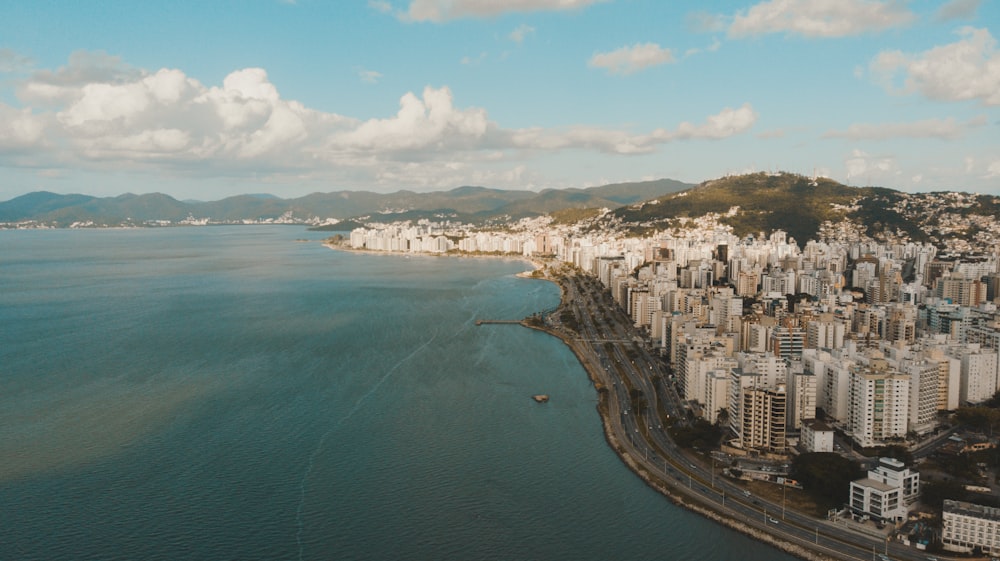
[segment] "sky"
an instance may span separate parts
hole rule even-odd
[[[286,198],[331,191],[437,191],[465,185],[534,190],[667,178],[696,183],[734,173],[780,171],[825,176],[850,185],[877,185],[909,192],[953,190],[1000,195],[1000,0],[787,0],[690,2],[659,0],[172,0],[168,2],[37,0],[4,0],[0,22],[0,202],[37,190],[102,196],[159,192],[181,199],[216,200],[236,194],[267,193]]]

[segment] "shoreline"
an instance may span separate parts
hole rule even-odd
[[[629,470],[652,489],[665,497],[673,504],[762,543],[769,545],[787,554],[809,561],[836,561],[837,558],[788,541],[744,523],[738,519],[720,512],[711,506],[685,497],[659,479],[651,476],[619,442],[613,431],[606,401],[608,392],[601,391],[605,385],[596,372],[589,369],[578,342],[551,328],[522,319],[518,322],[524,327],[545,333],[558,339],[570,349],[594,386],[598,399],[597,410],[601,420],[605,441]],[[559,313],[567,307],[566,290],[560,282],[547,274],[537,275],[538,271],[546,269],[548,265],[541,261],[521,256],[492,255],[488,254],[440,254],[358,249],[336,245],[324,240],[323,245],[333,250],[378,255],[396,256],[447,257],[485,259],[499,259],[524,262],[531,265],[531,269],[515,274],[519,278],[542,280],[555,284],[560,290],[560,304],[550,313]]]
[[[596,408],[602,421],[602,427],[607,444],[630,470],[651,488],[667,498],[672,503],[676,505],[753,539],[771,546],[787,554],[809,561],[835,561],[835,558],[779,538],[772,534],[746,524],[735,518],[719,512],[710,506],[689,499],[678,494],[672,487],[653,477],[622,447],[613,431],[606,402],[607,392],[599,391],[604,387],[604,383],[595,372],[588,368],[577,342],[556,331],[542,325],[535,325],[523,320],[520,325],[531,329],[546,333],[559,339],[574,353],[578,362],[585,371],[597,391],[598,403]],[[539,278],[556,284],[560,290],[560,302],[554,313],[558,313],[566,307],[565,296],[566,292],[561,283],[547,276],[530,278]]]
[[[550,280],[543,277],[531,276],[535,271],[544,268],[544,264],[536,260],[521,255],[507,254],[473,254],[461,252],[453,253],[439,253],[417,252],[390,250],[381,250],[359,249],[333,243],[327,240],[320,240],[321,244],[331,250],[351,253],[400,257],[443,258],[474,259],[487,259],[523,262],[529,264],[534,268],[514,274],[521,278],[534,278],[544,280]]]

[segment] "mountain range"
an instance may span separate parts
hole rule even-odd
[[[516,191],[469,186],[428,193],[406,191],[384,194],[365,191],[341,191],[284,199],[269,195],[240,195],[212,202],[180,201],[163,194],[125,195],[104,198],[36,192],[0,203],[0,224],[32,223],[58,227],[74,225],[107,226],[179,223],[197,221],[216,223],[271,222],[328,224],[327,229],[349,229],[358,224],[426,219],[455,221],[475,225],[497,225],[527,217],[550,215],[554,222],[580,230],[635,235],[692,227],[693,221],[708,218],[729,227],[740,237],[782,229],[799,243],[826,237],[865,237],[891,243],[924,242],[960,252],[1000,244],[1000,197],[954,192],[908,193],[880,187],[851,187],[829,179],[786,173],[758,173],[723,177],[695,185],[668,179],[607,185],[583,189]]]
[[[214,222],[273,221],[283,217],[292,221],[357,220],[389,221],[447,217],[457,221],[470,223],[523,218],[571,208],[615,208],[690,188],[692,184],[666,179],[654,181],[612,184],[584,189],[544,190],[540,192],[505,190],[468,186],[443,191],[420,193],[405,190],[387,194],[364,191],[342,191],[312,194],[297,198],[285,199],[267,195],[240,195],[211,202],[179,201],[165,194],[124,195],[102,198],[84,195],[63,195],[47,192],[34,192],[0,203],[0,223],[34,222],[64,228],[75,223],[91,223],[98,226],[139,225],[149,222],[178,222],[188,219],[207,219]]]

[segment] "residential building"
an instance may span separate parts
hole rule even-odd
[[[910,380],[908,376],[890,368],[888,362],[882,358],[871,358],[866,366],[858,366],[850,369],[850,389],[848,419],[848,429],[854,439],[860,446],[867,447],[885,444],[888,439],[905,437],[908,427]]]
[[[1000,555],[1000,509],[961,501],[945,499],[943,503],[942,518],[942,544],[945,550],[954,552],[971,553],[975,548],[979,548],[983,554],[995,557]]]
[[[869,470],[868,477],[851,482],[849,496],[849,506],[855,514],[866,515],[877,520],[894,522],[904,520],[908,512],[908,506],[918,498],[920,490],[919,473],[912,471],[897,459],[884,457],[878,459],[878,464],[873,470]]]

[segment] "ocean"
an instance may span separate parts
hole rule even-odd
[[[672,505],[631,473],[604,442],[594,389],[574,356],[558,339],[515,325],[475,325],[476,319],[518,319],[558,304],[558,287],[545,281],[515,278],[528,264],[515,260],[357,254],[330,250],[318,242],[328,235],[287,225],[147,229],[0,231],[0,560],[685,560],[786,560],[790,557]],[[549,403],[534,403],[532,394],[549,394]]]

